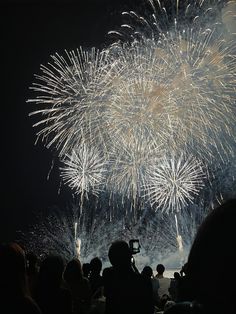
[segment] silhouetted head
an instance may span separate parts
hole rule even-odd
[[[84,276],[87,277],[89,276],[90,272],[90,263],[83,263],[82,267],[83,273]]]
[[[132,256],[128,243],[124,241],[120,240],[118,241],[113,242],[109,249],[108,256],[110,261],[113,266],[118,267],[128,266],[131,265],[131,260]]]
[[[90,269],[93,274],[100,274],[100,273],[102,269],[102,263],[101,259],[100,259],[97,257],[93,258],[90,262]]]
[[[236,274],[234,270],[236,263],[236,230],[235,226],[236,218],[236,200],[230,200],[212,211],[206,218],[199,229],[190,251],[187,267],[187,276],[192,288],[193,298],[196,298],[200,302],[206,303],[208,302],[216,304],[220,300],[227,310],[223,310],[224,313],[236,313],[236,305],[234,300],[235,296],[235,290]],[[232,289],[232,284],[234,288]]]
[[[24,250],[16,243],[10,243],[8,244],[4,244],[0,245],[0,284],[3,288],[2,292],[6,293],[10,293],[15,296],[16,295],[22,295],[26,294],[26,263]]]
[[[39,275],[40,281],[44,282],[46,286],[47,284],[51,285],[56,286],[60,285],[62,279],[62,275],[64,270],[64,262],[61,256],[53,255],[46,257],[42,262],[40,268]]]
[[[163,275],[163,274],[165,270],[165,268],[163,264],[158,264],[156,268],[156,270],[159,275]]]
[[[83,277],[83,273],[81,263],[79,260],[80,259],[74,259],[70,261],[69,261],[66,266],[64,273],[64,279],[69,283],[77,282],[77,281],[82,279]]]
[[[178,280],[179,278],[180,280],[181,276],[179,272],[174,272],[174,278]]]
[[[151,267],[149,266],[145,266],[142,271],[141,274],[149,278],[151,278],[153,274],[153,271]]]

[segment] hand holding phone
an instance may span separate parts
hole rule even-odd
[[[140,244],[138,239],[132,239],[129,241],[130,251],[131,249],[131,254],[135,254],[140,252]]]

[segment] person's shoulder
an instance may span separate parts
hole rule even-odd
[[[104,277],[108,276],[113,273],[114,270],[113,267],[106,267],[108,268],[104,268],[102,275],[102,277]]]
[[[114,269],[112,266],[111,267],[107,267],[103,269],[103,273],[106,272],[108,272]]]

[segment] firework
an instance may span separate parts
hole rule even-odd
[[[212,177],[214,169],[223,168],[234,159],[236,151],[235,134],[236,117],[235,106],[235,79],[236,75],[235,40],[231,25],[234,21],[234,14],[229,13],[236,8],[230,1],[225,6],[213,1],[213,7],[206,1],[195,2],[177,1],[170,9],[164,8],[164,2],[149,0],[146,4],[148,9],[143,11],[143,16],[133,11],[122,13],[127,20],[120,29],[109,33],[115,35],[115,41],[101,51],[94,49],[86,51],[81,48],[76,51],[66,52],[65,57],[55,54],[48,66],[41,66],[42,74],[36,76],[38,82],[31,87],[39,95],[34,99],[28,100],[43,107],[31,113],[43,116],[34,126],[42,128],[37,134],[45,141],[48,148],[54,147],[65,164],[61,174],[65,183],[70,185],[75,193],[88,196],[90,191],[98,195],[102,188],[132,199],[135,207],[137,198],[145,196],[148,203],[164,212],[178,211],[194,200],[203,186],[203,179]]]
[[[148,134],[153,136],[158,142],[177,150],[185,150],[196,155],[210,163],[222,161],[228,162],[235,153],[235,142],[234,138],[235,126],[235,47],[235,40],[225,41],[225,33],[219,27],[217,23],[212,23],[211,28],[202,28],[200,24],[188,26],[181,25],[164,33],[158,30],[158,41],[153,35],[155,23],[153,21],[153,28],[150,35],[151,39],[146,37],[146,33],[139,33],[139,39],[128,44],[118,43],[112,46],[115,57],[119,56],[121,62],[116,64],[119,68],[123,66],[126,70],[117,72],[121,73],[117,80],[119,84],[113,100],[110,107],[114,119],[113,127],[127,134],[135,134],[139,137],[139,131],[143,132],[148,129]]]
[[[96,203],[90,204],[86,207],[85,201],[83,207],[87,209],[80,213],[80,203],[75,203],[63,209],[56,207],[51,208],[49,212],[46,215],[37,213],[34,224],[29,226],[28,231],[20,232],[18,236],[22,243],[24,243],[28,251],[36,252],[42,259],[46,256],[52,253],[60,255],[67,261],[71,260],[72,258],[79,257],[82,262],[89,262],[93,257],[98,256],[104,260],[107,260],[108,254],[108,249],[112,241],[123,236],[123,219],[116,220],[115,229],[114,226],[114,220],[112,223],[108,218],[107,211],[103,210],[96,206]]]
[[[111,151],[110,155],[109,168],[109,175],[107,182],[107,189],[119,194],[127,197],[135,204],[138,198],[142,197],[143,192],[143,188],[146,184],[147,175],[147,170],[154,159],[161,155],[162,149],[153,141],[147,141],[147,136],[134,137],[130,136],[128,141],[127,137],[118,137],[116,144]]]
[[[25,246],[27,251],[35,252],[42,259],[50,253],[54,253],[60,255],[67,261],[79,256],[82,263],[89,262],[94,257],[99,257],[103,262],[104,267],[109,266],[108,255],[108,251],[112,242],[118,239],[122,239],[126,241],[137,238],[140,240],[141,250],[139,254],[135,255],[136,264],[140,270],[147,264],[155,268],[158,262],[161,261],[168,267],[180,267],[181,257],[186,258],[198,227],[208,212],[202,204],[192,205],[176,214],[157,213],[147,210],[135,224],[130,221],[129,217],[125,217],[121,208],[117,209],[116,215],[111,222],[106,209],[107,205],[105,201],[96,203],[84,203],[86,209],[78,216],[80,205],[75,203],[62,209],[56,207],[52,208],[46,215],[40,215],[37,212],[37,218],[34,224],[29,226],[27,231],[19,233],[18,237]],[[179,254],[179,245],[178,241],[181,236],[183,248],[182,255]],[[176,222],[176,216],[178,220],[178,234],[179,238],[177,238]]]
[[[186,159],[182,154],[178,159],[173,153],[170,157],[166,156],[156,165],[153,165],[149,170],[149,180],[147,180],[149,186],[147,195],[152,205],[155,205],[159,208],[168,213],[169,212],[179,211],[187,205],[189,201],[192,202],[194,198],[194,195],[198,195],[199,191],[204,185],[205,172],[201,163],[195,157],[190,156]]]
[[[104,99],[109,91],[108,87],[110,74],[106,59],[106,51],[101,52],[95,48],[88,52],[81,48],[76,51],[69,52],[65,51],[66,56],[64,57],[57,54],[52,57],[52,63],[49,63],[47,67],[43,65],[41,67],[42,75],[36,75],[38,82],[33,85],[32,89],[39,94],[37,98],[28,100],[30,102],[34,102],[45,108],[33,112],[29,115],[41,115],[42,117],[40,121],[34,124],[34,127],[44,126],[37,134],[38,138],[41,137],[46,143],[48,148],[55,146],[59,153],[60,157],[73,150],[80,142],[83,137],[97,142],[100,134],[100,127],[96,120],[100,118],[102,110],[102,106]]]
[[[72,154],[68,154],[63,161],[65,167],[61,167],[61,175],[66,184],[74,190],[76,194],[80,194],[82,199],[84,196],[88,197],[88,193],[90,192],[96,195],[98,195],[101,190],[104,183],[105,173],[106,169],[106,165],[104,157],[95,149],[91,147],[87,147],[87,144],[81,144],[77,149],[72,151]]]

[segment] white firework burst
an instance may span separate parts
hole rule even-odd
[[[224,5],[217,1],[184,1],[178,0],[169,8],[165,8],[164,1],[147,0],[146,5],[150,8],[141,15],[133,11],[122,13],[129,20],[121,26],[121,31],[109,32],[119,36],[118,40],[100,52],[94,48],[87,52],[81,48],[76,51],[67,52],[65,57],[55,54],[47,67],[41,65],[42,75],[37,75],[38,82],[31,87],[39,95],[30,101],[43,107],[35,111],[31,115],[41,115],[42,119],[33,126],[42,127],[37,136],[43,138],[49,148],[55,147],[60,158],[64,158],[65,166],[62,170],[64,182],[79,194],[88,196],[88,192],[93,190],[96,195],[104,187],[108,190],[134,200],[145,195],[149,195],[151,204],[166,211],[180,210],[200,192],[205,169],[199,160],[203,160],[209,171],[224,167],[235,158],[236,152],[235,134],[236,130],[235,87],[236,78],[235,35],[232,25],[235,25],[235,5],[228,1]]]
[[[41,127],[41,129],[37,134],[37,138],[41,137],[47,144],[47,148],[54,146],[58,150],[60,158],[69,152],[81,142],[84,136],[97,143],[101,140],[100,126],[97,122],[101,115],[103,110],[103,102],[109,92],[109,86],[110,66],[106,60],[108,54],[105,50],[101,52],[94,48],[88,52],[81,48],[74,51],[66,52],[65,57],[58,54],[52,55],[52,62],[45,66],[41,66],[42,75],[36,75],[38,82],[30,88],[39,94],[35,99],[29,99],[28,102],[33,102],[45,107],[31,113],[30,115],[41,115],[42,117],[40,121],[34,124],[34,127]]]
[[[206,177],[202,163],[193,156],[188,156],[187,158],[182,154],[179,158],[172,154],[172,156],[166,156],[159,160],[157,164],[151,166],[148,172],[148,191],[147,195],[153,207],[159,208],[164,212],[172,212],[179,211],[187,206],[189,202],[193,202],[194,198],[204,186],[204,180]]]
[[[116,83],[114,87],[114,94],[109,107],[108,121],[112,117],[112,126],[116,133],[121,132],[127,134],[138,134],[137,129],[142,131],[146,130],[158,141],[170,148],[170,137],[173,149],[192,151],[201,158],[207,159],[208,162],[219,160],[227,162],[235,153],[235,142],[234,138],[236,117],[235,112],[235,81],[236,75],[235,40],[225,40],[224,28],[218,29],[220,23],[212,23],[211,28],[203,28],[198,24],[189,25],[177,24],[168,31],[162,33],[159,28],[155,30],[154,16],[150,21],[146,21],[152,31],[150,35],[151,39],[147,37],[145,32],[139,34],[140,39],[127,44],[119,43],[112,45],[114,57],[119,60],[113,70],[117,68]],[[156,31],[157,38],[152,34]],[[132,32],[135,35],[135,25]],[[129,15],[134,16],[133,10]],[[122,65],[124,70],[120,71]]]
[[[147,137],[143,135],[139,137],[131,136],[122,138],[120,137],[116,138],[116,146],[113,147],[113,151],[110,155],[109,168],[109,173],[107,185],[107,189],[129,198],[135,204],[136,200],[144,193],[142,188],[146,183],[146,170],[153,161],[157,156],[161,156],[162,150],[160,146],[152,140],[147,140]]]
[[[62,177],[64,181],[75,193],[81,195],[81,200],[84,196],[88,197],[88,193],[91,193],[97,196],[102,189],[104,182],[106,170],[106,162],[104,158],[95,148],[89,147],[85,144],[81,144],[77,149],[72,151],[72,154],[68,154],[64,160],[63,159],[64,167],[60,168]]]

